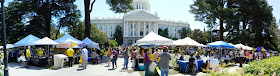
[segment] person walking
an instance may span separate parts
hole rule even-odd
[[[160,54],[159,55],[157,58],[161,57],[160,58],[159,63],[159,67],[161,71],[161,76],[165,76],[163,75],[168,76],[169,64],[169,60],[171,60],[171,56],[170,55],[167,51],[167,47],[165,46],[163,46],[163,52]]]
[[[132,63],[132,68],[136,68],[135,67],[136,54],[135,49],[133,49],[131,53]]]
[[[88,51],[85,46],[82,50],[81,54],[82,56],[82,61],[83,69],[86,69],[88,60]]]
[[[73,63],[73,59],[74,51],[72,48],[68,48],[66,52],[67,52],[68,59],[68,63],[69,67],[72,67]]]
[[[149,56],[147,52],[148,50],[149,49],[145,49],[144,52],[144,60],[145,72],[145,76],[150,76],[148,75],[149,73],[148,71],[149,67],[151,61]]]
[[[243,51],[241,47],[241,51],[239,53],[240,57],[239,58],[240,62],[240,66],[238,67],[242,67],[244,56],[245,58],[244,49]]]
[[[107,55],[108,61],[107,60],[108,64],[108,65],[110,68],[111,60],[113,57],[111,57],[112,55],[112,51],[111,50],[113,49],[109,48],[108,49]]]
[[[115,65],[117,69],[117,65],[116,61],[118,57],[118,53],[114,47],[112,54],[113,55],[112,64],[113,65],[112,69],[115,69]]]
[[[128,61],[129,57],[129,53],[128,48],[127,46],[124,52],[123,51],[124,61],[124,68],[127,69]]]

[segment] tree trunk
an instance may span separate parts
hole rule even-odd
[[[57,38],[57,37],[61,27],[61,26],[60,24],[56,34],[56,40]]]
[[[223,37],[223,21],[225,20],[220,19],[220,40],[223,41],[224,40]]]
[[[84,0],[85,14],[85,37],[91,38],[90,37],[90,27],[91,29],[90,20],[90,13],[89,8],[90,0]]]
[[[51,9],[52,11],[51,5],[49,1],[50,0],[46,0],[47,4],[46,2],[47,6],[46,4],[47,7],[46,8],[47,11],[45,17],[44,17],[46,21],[45,20],[46,31],[45,29],[47,36],[48,37],[50,38],[51,37],[50,32],[51,27],[50,29],[51,23]]]

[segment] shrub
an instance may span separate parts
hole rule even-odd
[[[246,66],[243,68],[245,73],[250,73],[256,75],[263,73],[265,74],[272,75],[273,75],[274,71],[278,76],[280,73],[280,57],[272,57],[268,59],[264,59],[260,61],[254,61],[249,63],[249,66]]]

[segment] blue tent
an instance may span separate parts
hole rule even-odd
[[[15,43],[14,46],[18,47],[19,46],[28,46],[33,44],[33,42],[40,40],[39,38],[31,34],[21,40]]]
[[[229,48],[233,48],[235,47],[226,42],[222,41],[214,41],[216,42],[208,43],[207,46],[216,47],[220,47]]]

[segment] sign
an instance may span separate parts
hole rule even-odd
[[[59,43],[56,48],[79,48],[83,47],[84,43],[79,43],[69,42],[65,42],[63,43]]]
[[[71,47],[72,49],[73,45],[71,44],[59,44],[58,43],[57,48],[70,48]]]

